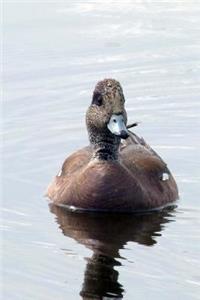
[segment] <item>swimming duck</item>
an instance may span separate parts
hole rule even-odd
[[[156,152],[141,138],[129,130],[127,123],[127,114],[125,108],[125,100],[122,88],[119,82],[113,79],[105,79],[97,83],[94,90],[91,104],[88,109],[86,115],[86,123],[89,137],[90,145],[77,151],[68,157],[64,162],[60,172],[49,186],[47,190],[47,195],[54,204],[67,207],[73,209],[78,209],[100,211],[114,211],[125,212],[146,210],[150,210],[165,206],[178,199],[178,191],[176,183],[171,173],[166,164]]]

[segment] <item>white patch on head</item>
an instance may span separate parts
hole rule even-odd
[[[169,174],[167,173],[163,173],[162,176],[161,180],[164,181],[169,180]]]

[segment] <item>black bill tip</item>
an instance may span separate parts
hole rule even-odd
[[[128,132],[127,132],[124,130],[122,130],[120,134],[120,137],[123,139],[127,139],[129,136]]]

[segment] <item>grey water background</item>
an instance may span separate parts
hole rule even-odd
[[[4,72],[2,116],[3,142],[2,194],[1,211],[2,254],[1,289],[2,299],[16,300],[87,299],[112,299],[116,297],[126,299],[200,299],[200,265],[199,261],[200,245],[200,201],[199,197],[200,177],[200,136],[200,1],[103,1],[81,1],[50,2],[39,1],[31,2],[11,1],[3,2],[3,54]],[[107,77],[116,78],[123,85],[129,122],[141,121],[135,132],[144,137],[168,164],[178,183],[180,194],[177,208],[170,212],[143,217],[121,216],[101,216],[68,214],[56,208],[49,208],[47,200],[43,197],[47,184],[58,171],[65,157],[88,142],[84,118],[85,112],[91,100],[92,91],[97,81]]]

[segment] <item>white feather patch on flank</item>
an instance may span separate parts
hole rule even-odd
[[[60,177],[62,173],[62,168],[57,175],[59,177]]]
[[[76,211],[78,209],[74,206],[72,205],[68,207],[70,208],[69,209],[72,211]]]
[[[160,180],[164,181],[169,180],[169,174],[167,173],[163,173],[162,175],[162,179]]]

